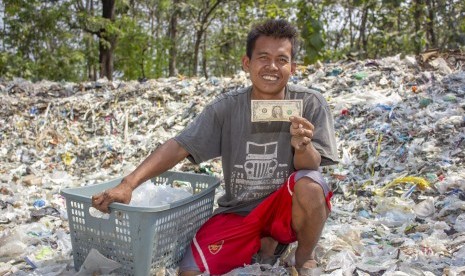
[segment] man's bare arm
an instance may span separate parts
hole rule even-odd
[[[190,154],[172,138],[159,147],[153,152],[131,173],[125,177],[123,179],[120,184],[113,188],[105,191],[92,197],[92,205],[100,211],[108,213],[109,211],[108,206],[114,202],[118,202],[127,204],[131,201],[132,191],[144,182],[170,169]]]

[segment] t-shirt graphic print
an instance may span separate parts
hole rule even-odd
[[[289,165],[284,163],[279,163],[278,158],[278,142],[274,142],[262,144],[258,144],[253,142],[246,142],[246,148],[245,163],[234,165],[231,174],[231,190],[233,197],[237,197],[238,201],[246,201],[252,199],[259,199],[268,195],[271,191],[275,190],[281,186],[287,178],[289,173]]]

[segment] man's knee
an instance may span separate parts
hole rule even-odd
[[[312,211],[326,208],[326,201],[324,191],[320,184],[317,183],[311,179],[307,177],[303,177],[297,181],[295,185],[294,190],[293,204],[296,204],[307,212],[311,212]]]
[[[292,226],[299,236],[300,230],[306,231],[307,226],[308,224],[315,225],[323,225],[328,217],[330,212],[329,208],[328,208],[323,189],[320,185],[311,179],[306,177],[303,177],[296,182],[292,203]]]

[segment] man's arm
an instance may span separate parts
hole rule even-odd
[[[290,128],[291,138],[291,145],[295,148],[294,159],[294,168],[297,170],[305,169],[312,170],[318,170],[321,162],[321,156],[319,152],[315,149],[311,142],[313,135],[314,126],[306,119],[301,117],[294,117],[294,116],[290,118],[291,124]]]
[[[166,171],[174,166],[190,154],[173,139],[170,139],[153,152],[131,173],[128,176],[124,177],[120,184],[113,188],[105,191],[92,197],[92,206],[103,212],[109,213],[108,206],[114,202],[118,202],[128,204],[131,199],[132,191],[144,182]]]

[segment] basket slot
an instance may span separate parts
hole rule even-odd
[[[195,185],[194,194],[195,194],[199,193],[205,189],[207,189],[210,185],[208,183],[202,182],[196,182]]]
[[[157,177],[152,180],[155,185],[162,185],[169,184],[169,178],[165,177],[158,176],[160,177]]]

